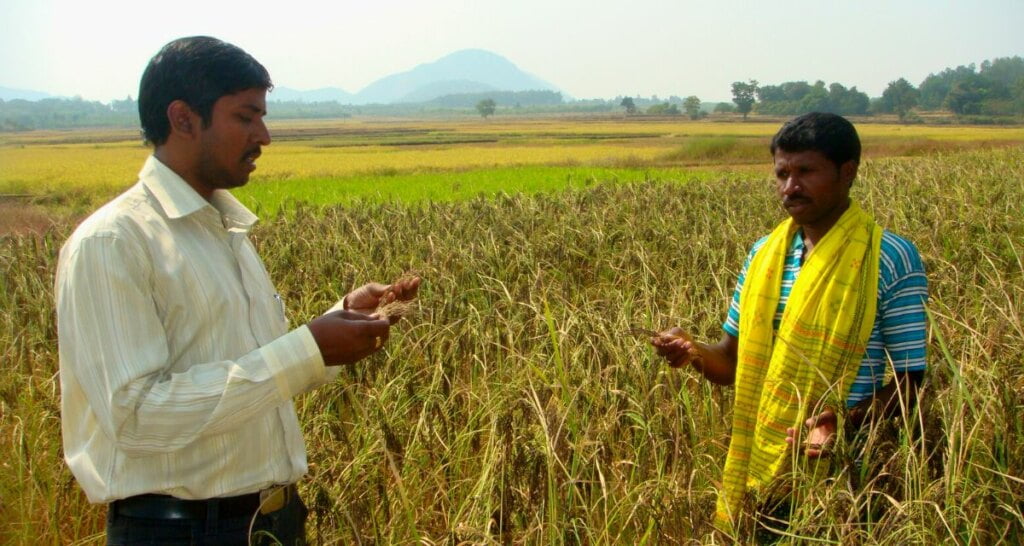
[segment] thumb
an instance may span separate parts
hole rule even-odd
[[[369,283],[366,287],[368,292],[375,297],[379,297],[385,294],[391,287],[390,285],[386,285],[378,283]]]

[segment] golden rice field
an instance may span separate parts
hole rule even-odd
[[[749,537],[715,536],[710,524],[730,429],[732,389],[709,385],[693,369],[669,370],[629,328],[684,327],[702,339],[716,338],[746,248],[784,215],[772,196],[766,143],[776,124],[648,122],[538,119],[447,122],[281,122],[252,183],[238,192],[245,202],[265,211],[253,237],[296,326],[319,314],[352,286],[416,271],[425,278],[418,316],[400,323],[383,352],[344,370],[337,382],[297,399],[312,468],[299,487],[310,509],[309,537],[311,544],[436,544],[649,545],[749,543]],[[1024,134],[1020,128],[907,127],[860,124],[868,153],[854,195],[885,226],[917,243],[930,276],[929,365],[921,403],[904,419],[882,424],[868,433],[868,457],[841,441],[826,477],[795,468],[794,492],[802,498],[783,543],[855,545],[955,544],[964,546],[1024,543],[1024,189]],[[54,215],[41,234],[10,230],[0,236],[0,544],[102,544],[105,507],[89,505],[61,459],[58,361],[52,289],[56,253],[81,213],[132,182],[147,151],[122,132],[0,135],[0,193],[25,193],[5,215],[31,204]]]
[[[377,121],[373,120],[283,121],[269,124],[275,140],[261,160],[252,181],[334,179],[363,175],[386,175],[438,171],[461,171],[523,166],[673,167],[703,165],[749,165],[756,170],[764,167],[766,145],[779,123],[728,123],[541,118],[479,121]],[[43,200],[59,200],[62,195],[94,194],[105,199],[133,182],[148,151],[134,131],[121,130],[95,131],[75,130],[22,133],[0,133],[0,194],[31,195]],[[861,124],[860,129],[868,157],[918,155],[937,150],[1003,146],[1024,141],[1024,129],[996,127],[946,127]]]

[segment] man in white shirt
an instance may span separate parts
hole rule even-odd
[[[270,136],[265,124],[266,92],[273,85],[265,68],[241,49],[210,37],[191,37],[169,42],[150,62],[140,83],[139,106],[144,134],[155,150],[143,166],[138,183],[84,221],[62,248],[57,273],[56,292],[65,459],[91,501],[108,504],[108,544],[159,543],[247,544],[251,532],[263,531],[284,544],[303,544],[306,511],[293,486],[307,471],[306,452],[292,398],[334,378],[339,364],[351,364],[379,350],[388,337],[390,323],[371,314],[380,303],[416,297],[419,278],[388,285],[370,283],[345,296],[340,309],[289,331],[282,302],[247,234],[257,218],[226,190],[245,184]]]

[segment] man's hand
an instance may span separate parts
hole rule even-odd
[[[651,338],[651,343],[655,348],[658,354],[666,359],[671,367],[682,367],[694,362],[700,362],[702,357],[694,341],[681,328],[673,327]]]
[[[837,428],[837,416],[832,410],[826,410],[806,420],[805,425],[807,429],[804,452],[807,457],[814,458],[828,455],[835,440]],[[786,441],[791,446],[795,446],[797,441],[797,432],[795,428],[788,428]]]
[[[343,300],[345,309],[369,315],[373,313],[377,308],[397,300],[407,301],[415,298],[421,281],[420,277],[412,277],[399,280],[389,285],[385,285],[378,283],[368,283],[349,293]]]
[[[372,317],[361,313],[341,310],[328,313],[311,321],[308,326],[321,351],[325,364],[330,365],[351,364],[379,350],[388,338],[390,326],[389,321]]]

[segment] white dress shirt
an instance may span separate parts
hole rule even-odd
[[[84,221],[62,248],[55,279],[65,460],[91,502],[104,502],[144,493],[163,493],[190,500],[251,493],[275,484],[294,482],[307,472],[306,450],[291,398],[331,379],[312,334],[305,325],[289,332],[283,306],[247,234],[257,218],[227,191],[217,190],[208,203],[179,176],[154,157],[147,159],[137,184]]]

